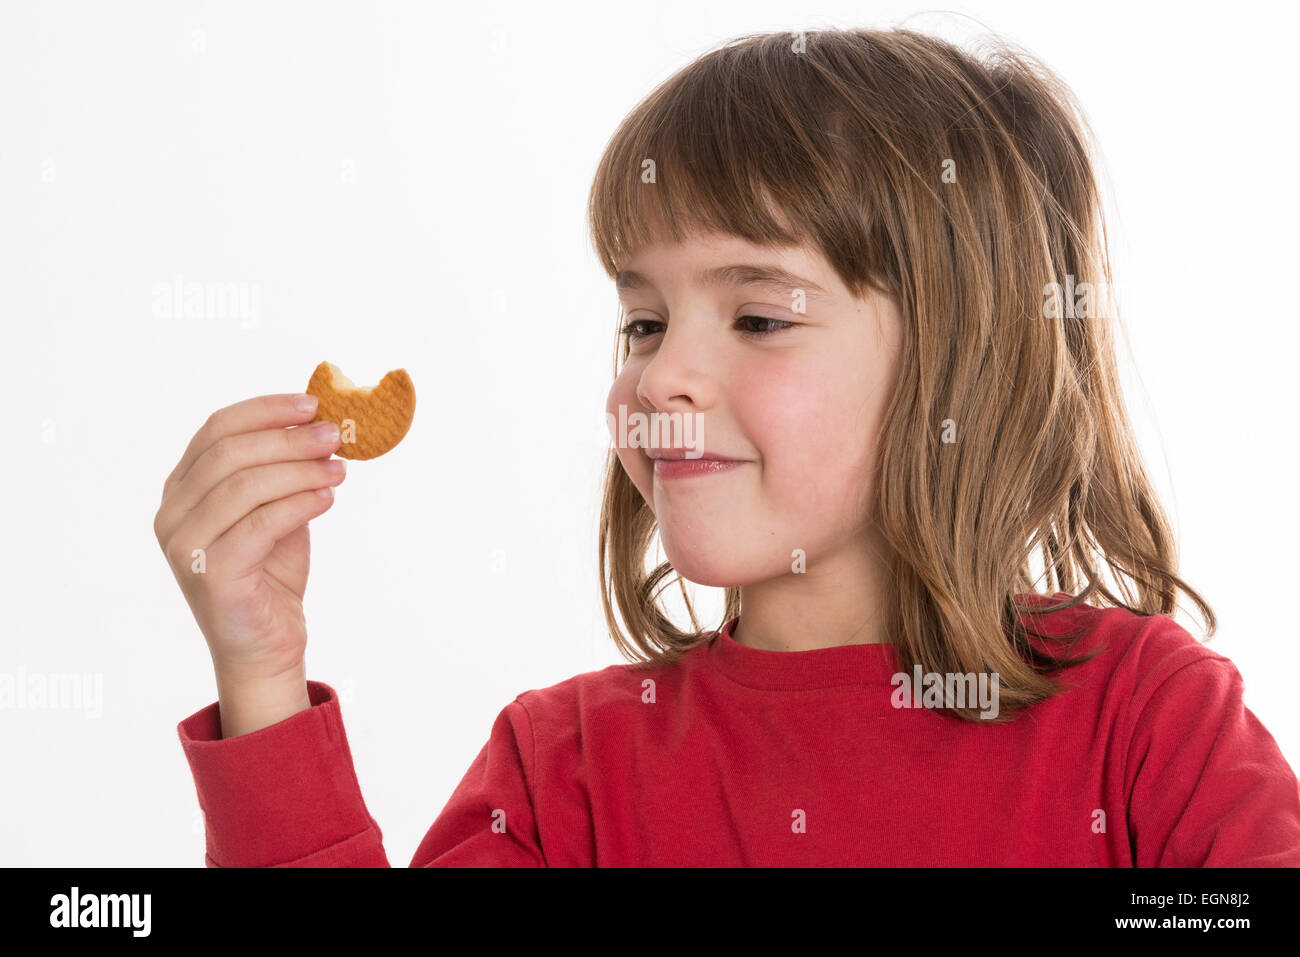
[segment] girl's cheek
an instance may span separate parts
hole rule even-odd
[[[619,431],[619,421],[626,421],[641,408],[635,394],[636,380],[628,376],[625,370],[614,382],[607,396],[606,407],[606,421],[612,442],[622,451],[623,438]]]
[[[640,449],[628,447],[628,437],[621,429],[620,422],[626,423],[626,427],[630,428],[630,420],[634,414],[643,411],[635,394],[637,379],[624,371],[614,382],[607,396],[605,412],[607,431],[625,472],[645,497],[649,493],[652,480],[651,466]]]
[[[752,446],[761,453],[764,486],[774,500],[800,503],[800,507],[815,511],[842,508],[848,490],[860,483],[865,470],[862,460],[867,453],[863,414],[865,394],[859,384],[838,379],[833,369],[823,369],[804,377],[781,375],[754,381],[740,415],[740,425]]]
[[[784,374],[746,377],[746,385],[736,407],[741,426],[752,443],[760,449],[787,450],[796,455],[827,428],[825,422],[830,408],[824,386],[813,378],[803,379]]]

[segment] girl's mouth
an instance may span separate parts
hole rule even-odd
[[[659,479],[680,478],[716,474],[732,470],[747,463],[742,461],[709,459],[679,459],[658,458],[654,459],[654,476]]]

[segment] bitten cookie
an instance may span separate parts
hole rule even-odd
[[[307,393],[318,397],[317,417],[312,421],[331,421],[340,425],[341,443],[335,454],[345,459],[364,460],[380,456],[395,447],[407,433],[412,422],[415,406],[415,394],[412,381],[405,369],[392,370],[385,375],[377,386],[357,388],[333,363],[321,362],[315,370],[306,389]]]

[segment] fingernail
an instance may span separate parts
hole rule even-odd
[[[324,498],[331,498],[333,494],[333,491],[331,487],[323,487],[315,490],[316,494]]]
[[[313,438],[323,442],[330,442],[336,440],[339,436],[339,429],[338,425],[332,422],[323,422],[314,426],[312,432]]]
[[[296,409],[300,412],[305,414],[314,411],[318,404],[318,397],[308,394],[302,394],[295,397],[293,401]]]

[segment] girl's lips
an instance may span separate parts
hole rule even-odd
[[[731,470],[748,463],[742,461],[707,459],[679,459],[658,458],[654,459],[654,476],[663,479],[715,474]]]

